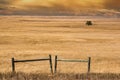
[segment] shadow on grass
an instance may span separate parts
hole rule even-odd
[[[17,73],[0,73],[0,80],[120,80],[120,74],[106,73],[98,73],[84,74],[80,74],[68,73],[70,74],[62,73],[53,74],[43,73],[25,73],[19,72]]]

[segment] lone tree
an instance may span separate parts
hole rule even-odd
[[[93,21],[86,21],[86,25],[91,26],[89,25],[93,25],[92,22]]]

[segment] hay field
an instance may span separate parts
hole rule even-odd
[[[54,56],[57,55],[61,58],[78,59],[87,59],[89,56],[92,57],[91,72],[94,73],[120,73],[120,19],[112,18],[92,18],[72,17],[50,17],[44,16],[46,17],[34,16],[0,16],[0,72],[10,72],[11,70],[11,58],[13,57],[16,59],[31,59],[42,58],[46,57],[50,54],[53,55],[53,63],[54,61]],[[30,73],[28,72],[37,73],[35,72],[42,73],[49,73],[50,71],[49,66],[49,62],[36,62],[32,63],[22,63],[16,64],[16,71],[20,71]],[[58,62],[58,72],[63,73],[86,73],[87,71],[87,64],[85,63],[64,63],[60,62],[59,64]],[[93,21],[94,25],[90,26],[86,26],[85,23],[88,19]]]

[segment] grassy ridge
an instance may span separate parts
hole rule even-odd
[[[32,74],[34,73],[27,74],[29,73],[24,73],[18,72],[20,73],[0,73],[0,80],[120,80],[120,74],[106,73],[92,73],[88,75],[89,74],[76,74],[72,73],[68,74],[61,73],[53,75],[45,73],[44,74],[36,73]]]

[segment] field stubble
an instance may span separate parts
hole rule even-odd
[[[18,72],[20,73],[1,73],[0,76],[0,80],[119,80],[120,78],[120,74],[116,74],[104,73],[100,74],[102,73],[99,73],[95,74],[97,73],[85,74],[81,74],[67,73],[69,74],[61,73],[63,74],[60,73],[52,75],[51,74],[41,73],[43,74],[39,73],[34,74],[32,73],[27,74],[29,73],[24,73]]]

